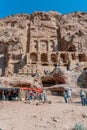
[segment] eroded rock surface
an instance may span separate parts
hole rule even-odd
[[[71,14],[65,15],[63,15],[57,12],[53,12],[52,11],[48,12],[36,12],[30,15],[24,14],[15,15],[7,17],[3,19],[0,19],[0,75],[3,76],[7,76],[17,74],[32,74],[37,72],[40,75],[44,74],[44,69],[45,71],[47,70],[52,71],[54,68],[55,64],[59,63],[58,64],[63,67],[67,70],[72,70],[77,67],[77,64],[80,64],[80,67],[83,68],[87,65],[87,13],[77,12]]]

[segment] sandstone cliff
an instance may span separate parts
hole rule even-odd
[[[73,52],[72,56],[72,60],[76,60],[76,58],[81,62],[87,62],[87,13],[77,12],[67,15],[63,15],[59,13],[50,11],[51,12],[36,12],[30,15],[24,14],[15,15],[7,17],[3,19],[0,19],[0,75],[12,75],[16,72],[18,74],[21,70],[23,74],[24,73],[26,69],[26,73],[30,73],[30,69],[29,71],[28,68],[34,70],[36,66],[36,69],[35,71],[39,69],[41,71],[43,71],[43,67],[41,68],[42,64],[44,67],[45,65],[49,66],[50,64],[51,68],[55,64],[60,62],[63,60],[64,64],[68,62],[67,59],[71,58],[67,54]],[[58,57],[58,54],[63,51],[68,53],[65,53]],[[75,52],[77,57],[75,58],[74,56]],[[40,67],[38,69],[37,65],[38,66]],[[75,61],[70,61],[73,62]]]

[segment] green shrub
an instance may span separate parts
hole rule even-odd
[[[75,125],[74,130],[85,130],[84,126],[79,123]]]

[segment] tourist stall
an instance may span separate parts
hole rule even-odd
[[[8,101],[17,100],[19,99],[20,88],[18,87],[4,87],[6,86],[2,87],[4,86],[0,87],[0,100],[10,100]]]

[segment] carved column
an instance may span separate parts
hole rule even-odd
[[[60,64],[60,54],[61,53],[57,52],[57,63]]]
[[[27,45],[26,52],[29,52],[30,50],[30,39],[31,41],[30,34],[30,26],[31,26],[29,22],[27,25]]]
[[[48,64],[51,64],[51,53],[48,52],[47,54],[48,58]]]
[[[37,55],[38,55],[38,64],[41,63],[41,53],[39,51]]]
[[[5,70],[5,75],[8,76],[8,75],[12,76],[14,73],[14,66],[13,62],[14,64],[12,57],[13,56],[9,54],[8,57],[8,61],[7,66]]]
[[[78,61],[79,63],[78,52],[75,52],[76,59],[77,63]]]
[[[48,52],[50,52],[50,40],[46,41],[48,42]]]
[[[61,49],[61,34],[60,27],[59,25],[56,31],[57,31],[57,50],[60,51],[61,51],[62,47]]]
[[[38,40],[38,52],[42,51],[40,49],[40,40]]]
[[[26,58],[27,64],[31,63],[30,62],[30,53],[27,53]]]

